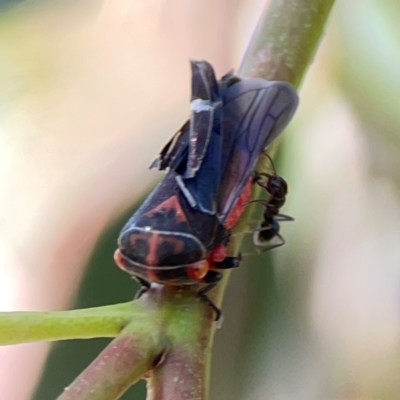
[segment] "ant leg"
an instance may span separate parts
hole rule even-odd
[[[278,233],[276,231],[275,236],[277,237],[281,240],[280,241],[279,243],[271,244],[266,245],[261,251],[261,253],[264,253],[271,250],[284,245],[286,242],[282,236]]]
[[[252,185],[253,184],[257,183],[260,179],[259,173],[257,171],[253,171],[252,181]]]
[[[292,217],[284,214],[279,214],[275,216],[275,219],[278,221],[284,222],[288,221],[292,221],[296,220]]]
[[[222,274],[218,272],[210,270],[203,279],[203,282],[208,284],[198,292],[200,299],[209,306],[211,307],[215,314],[215,321],[219,321],[222,315],[221,311],[210,299],[207,295],[208,292],[215,287],[222,277]]]
[[[150,289],[151,285],[150,283],[142,278],[135,276],[133,276],[133,280],[134,278],[141,286],[141,287],[136,293],[134,298],[135,300],[138,299],[145,293]]]
[[[269,178],[277,176],[276,171],[273,167],[273,173],[267,172],[262,172],[254,171],[253,174],[253,178],[252,180],[253,184],[256,183],[260,184],[260,186],[262,186],[264,182],[259,183],[265,176],[265,178]]]
[[[271,240],[278,236],[278,229],[274,228],[271,224],[270,226],[262,227],[253,230],[253,243],[257,246],[265,247]]]
[[[253,183],[257,183],[257,185],[264,189],[268,191],[268,183],[269,179],[276,177],[278,176],[268,173],[257,173],[257,175],[253,179]],[[268,179],[263,179],[263,178],[267,178]]]
[[[270,227],[262,227],[264,228],[259,227],[261,228],[256,228],[249,230],[238,232],[231,234],[231,237],[236,237],[240,235],[247,235],[251,234],[253,235],[259,232],[263,232],[267,230],[270,230]],[[255,219],[250,221],[252,223],[259,222],[259,219]],[[217,268],[223,269],[227,269],[229,268],[224,268],[218,267]],[[236,267],[232,267],[230,268],[234,268]],[[274,236],[276,236],[275,233]]]

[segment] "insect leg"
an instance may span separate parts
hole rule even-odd
[[[136,293],[134,298],[135,300],[138,299],[146,292],[150,289],[151,285],[149,282],[139,277],[135,276],[133,276],[133,280],[134,278],[141,286],[141,287]]]
[[[288,221],[292,221],[296,220],[292,217],[288,215],[283,214],[279,214],[275,216],[275,219],[278,221],[284,222]]]
[[[210,270],[203,279],[203,282],[207,284],[206,286],[201,289],[198,293],[199,296],[202,301],[212,308],[215,314],[214,321],[219,321],[222,315],[221,311],[210,299],[207,295],[208,292],[215,287],[222,277],[222,274],[218,272]]]
[[[264,247],[261,251],[261,253],[264,253],[271,250],[281,246],[285,244],[286,242],[282,236],[277,232],[275,234],[276,238],[277,236],[280,240],[280,242],[272,244],[269,244]]]

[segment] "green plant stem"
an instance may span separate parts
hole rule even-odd
[[[322,37],[328,16],[335,0],[272,0],[261,17],[242,62],[239,72],[240,76],[251,77],[258,77],[270,80],[280,80],[289,82],[298,87],[305,75],[307,68],[311,63],[319,43]]]
[[[58,400],[108,400],[117,399],[135,382],[146,375],[148,381],[149,395],[152,400],[169,399],[204,399],[207,392],[207,372],[205,367],[208,363],[209,351],[207,347],[213,324],[213,312],[195,293],[192,288],[179,288],[160,285],[154,285],[134,303],[139,303],[146,316],[146,323],[137,323],[136,314],[131,314],[131,320],[116,339],[107,346],[103,351],[61,395]]]
[[[5,345],[38,341],[51,341],[69,339],[103,337],[114,337],[119,334],[123,327],[135,316],[135,323],[139,326],[148,323],[148,315],[144,312],[140,302],[131,302],[121,304],[80,310],[76,310],[52,312],[18,312],[0,313],[0,344]]]
[[[133,383],[137,381],[148,371],[153,367],[152,363],[157,354],[162,352],[164,349],[160,347],[154,337],[148,332],[144,335],[138,335],[137,326],[132,327],[129,324],[118,337],[112,341],[88,367],[75,380],[69,387],[65,388],[63,393],[57,398],[60,400],[107,400],[119,398]]]
[[[180,296],[182,303],[175,303],[164,323],[166,329],[165,336],[170,344],[170,349],[165,354],[165,359],[159,368],[154,369],[148,380],[148,400],[204,399],[208,394],[208,382],[207,367],[209,362],[210,352],[208,339],[212,333],[213,325],[213,313],[210,308],[201,301],[190,305],[192,294],[188,294],[187,300]],[[174,289],[169,289],[162,294],[168,296],[168,290],[172,298],[176,296]]]

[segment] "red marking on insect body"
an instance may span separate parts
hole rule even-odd
[[[212,251],[209,257],[209,260],[212,262],[222,262],[227,256],[226,251],[226,247],[222,244],[218,244]]]
[[[224,225],[227,229],[231,229],[237,222],[240,217],[244,212],[245,206],[248,202],[251,196],[253,178],[251,177],[246,184],[240,196],[237,200],[234,206],[228,215],[225,221]]]
[[[147,272],[147,280],[150,282],[158,282],[159,280],[157,275],[157,271],[156,270],[148,269]]]
[[[160,263],[160,257],[162,260],[163,254],[161,250],[164,246],[168,246],[168,252],[171,254],[177,255],[182,253],[184,249],[184,244],[180,238],[175,236],[172,233],[170,236],[167,234],[161,234],[157,232],[153,232],[147,235],[148,253],[146,257],[146,265],[151,266],[158,266]]]
[[[145,215],[149,217],[153,217],[155,214],[160,212],[162,213],[166,213],[171,210],[174,210],[175,214],[175,216],[174,217],[177,223],[187,222],[187,218],[182,208],[178,198],[176,195],[173,195],[153,209],[146,213]]]
[[[187,266],[187,275],[190,279],[195,281],[199,281],[206,275],[210,268],[210,263],[206,260],[201,261],[201,262]]]
[[[123,270],[125,270],[125,262],[124,258],[121,253],[120,249],[117,249],[114,254],[114,259],[117,265]]]
[[[157,254],[157,249],[159,240],[159,235],[156,233],[152,233],[152,234],[148,236],[147,240],[148,248],[148,253],[146,259],[146,264],[149,266],[157,266],[159,261]]]

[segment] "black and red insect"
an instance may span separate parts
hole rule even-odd
[[[237,221],[249,199],[255,165],[259,156],[276,138],[286,126],[293,115],[298,103],[298,99],[295,89],[287,82],[272,82],[261,79],[239,79],[230,72],[217,82],[212,66],[204,61],[191,61],[192,73],[191,117],[163,149],[152,167],[168,171],[165,177],[126,224],[120,234],[115,259],[120,267],[138,279],[144,287],[150,287],[152,281],[167,285],[188,285],[205,282],[206,288],[217,283],[221,277],[218,269],[231,268],[238,265],[240,259],[226,256],[225,248],[229,241],[230,231]]]

